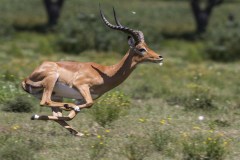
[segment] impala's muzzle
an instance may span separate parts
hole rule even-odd
[[[162,62],[163,59],[164,58],[160,55],[159,54],[159,58]]]
[[[158,58],[154,58],[153,61],[155,63],[162,63],[163,59],[163,58],[160,54]]]

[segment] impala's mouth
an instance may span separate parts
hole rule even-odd
[[[158,63],[161,67],[163,64],[163,58],[160,58],[160,59]]]
[[[159,59],[154,59],[153,61],[154,63],[158,63],[160,66],[163,65],[163,58],[157,58]]]
[[[160,66],[163,65],[163,58],[162,57],[160,58],[149,58],[143,62],[145,62],[156,63],[160,65]]]

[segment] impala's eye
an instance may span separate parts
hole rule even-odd
[[[146,49],[142,48],[140,48],[139,51],[140,52],[143,54],[146,52]]]

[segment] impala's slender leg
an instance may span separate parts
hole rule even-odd
[[[66,129],[72,134],[76,136],[83,136],[84,134],[75,130],[75,129],[71,127],[68,123],[63,120],[55,120],[55,122],[56,122]],[[62,110],[60,108],[52,107],[52,110],[53,116],[60,117],[62,117]]]
[[[86,102],[87,103],[79,105],[77,106],[81,109],[86,108],[90,108],[93,104],[93,100],[90,92],[89,87],[88,85],[75,85],[75,86],[79,91]]]
[[[78,112],[74,110],[71,110],[68,116],[64,116],[60,117],[54,116],[40,115],[41,116],[37,115],[33,115],[31,118],[31,120],[58,120],[69,121],[73,119],[77,114]]]

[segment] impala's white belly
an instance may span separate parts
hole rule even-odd
[[[75,88],[69,86],[63,83],[59,82],[58,81],[55,85],[53,90],[54,96],[62,97],[67,98],[77,99],[81,99],[83,98],[79,91]]]
[[[63,83],[59,82],[58,81],[55,85],[54,90],[53,88],[54,96],[66,98],[77,99],[79,100],[84,98],[82,96],[81,94],[76,88],[72,87],[69,86]],[[99,95],[95,94],[91,94],[92,98],[95,99],[99,97]]]
[[[67,98],[79,100],[82,100],[83,98],[81,94],[76,88],[72,87],[69,86],[65,84],[60,82],[56,82],[56,83],[53,90],[52,97],[53,99],[58,98]],[[32,88],[30,85],[29,89],[29,93],[36,97],[36,98],[41,99],[42,97],[43,92],[43,88]],[[99,97],[99,95],[95,94],[91,94],[93,100]]]

